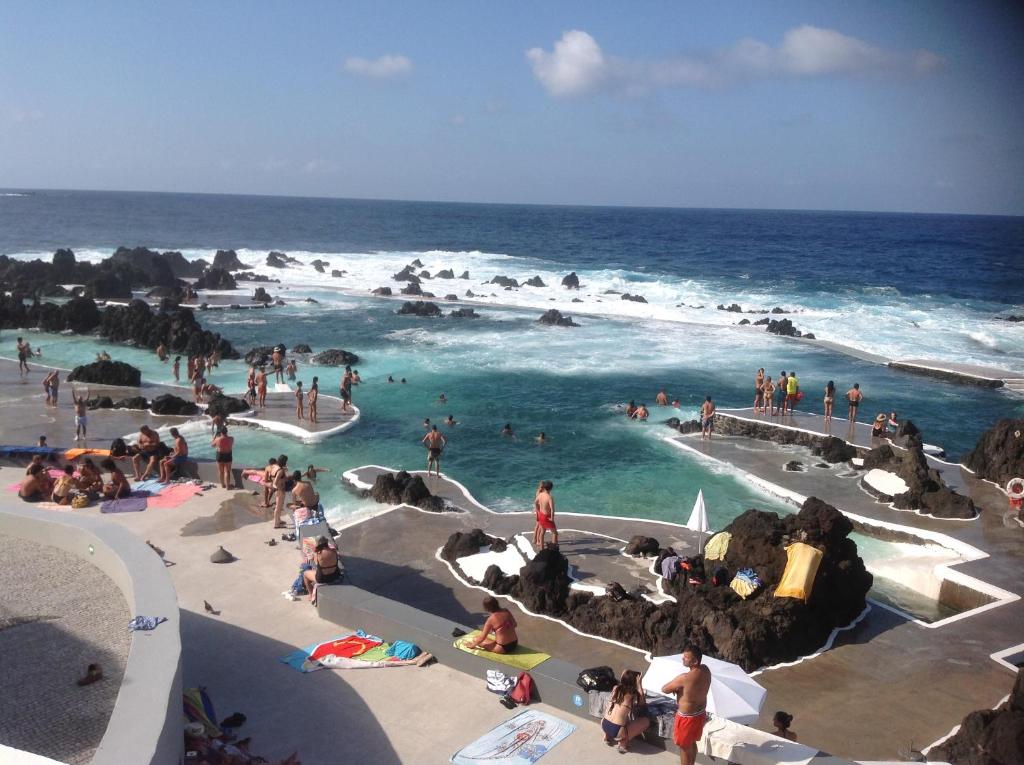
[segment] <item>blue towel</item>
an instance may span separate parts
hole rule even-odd
[[[394,642],[386,651],[386,655],[405,660],[414,659],[422,652],[420,648],[414,644],[404,641],[399,640]]]
[[[167,617],[156,617],[139,615],[133,618],[130,622],[128,627],[129,631],[147,631],[155,629],[161,623],[167,621]]]
[[[140,496],[146,496],[146,494],[155,495],[168,486],[162,483],[158,480],[154,479],[149,479],[144,481],[135,482],[132,487],[133,494]]]

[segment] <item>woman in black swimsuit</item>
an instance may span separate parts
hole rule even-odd
[[[315,603],[314,599],[315,585],[328,584],[333,584],[341,581],[343,575],[340,566],[337,550],[331,547],[328,539],[323,535],[317,539],[314,556],[315,570],[308,570],[303,573],[303,579],[306,590],[310,596],[311,602]]]
[[[518,645],[518,639],[516,631],[517,624],[510,611],[502,608],[494,597],[490,596],[483,599],[483,605],[489,616],[476,638],[472,641],[466,644],[465,648],[477,648],[496,653],[505,654],[514,652]],[[493,632],[494,638],[488,639]]]

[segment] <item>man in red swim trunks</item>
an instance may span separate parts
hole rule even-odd
[[[553,533],[553,544],[558,546],[558,532],[555,520],[555,511],[554,502],[551,492],[553,488],[553,482],[549,480],[542,480],[535,498],[535,515],[536,521],[534,533],[534,545],[543,550],[547,530]]]
[[[681,765],[694,765],[696,761],[697,743],[701,736],[707,718],[706,709],[707,696],[711,680],[711,671],[701,664],[702,656],[701,650],[689,642],[684,648],[681,661],[688,671],[678,676],[663,687],[661,693],[677,695],[678,709],[674,722],[673,740],[679,748]]]

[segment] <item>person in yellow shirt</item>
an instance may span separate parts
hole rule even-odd
[[[787,379],[787,386],[786,390],[787,396],[788,406],[791,416],[795,408],[798,399],[799,389],[799,382],[796,373],[792,371]]]

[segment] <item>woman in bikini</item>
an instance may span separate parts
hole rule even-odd
[[[331,546],[329,540],[324,536],[320,536],[317,540],[315,548],[314,559],[315,569],[306,570],[303,574],[303,581],[307,594],[309,594],[311,603],[315,604],[314,595],[316,585],[323,584],[333,584],[341,581],[343,575],[340,566],[337,550]]]
[[[764,382],[762,390],[763,404],[762,412],[773,417],[776,413],[773,399],[775,388],[774,384],[770,376],[767,376]]]
[[[307,395],[308,397],[308,406],[309,420],[312,424],[317,422],[317,403],[319,390],[318,385],[318,377],[313,377],[312,383]]]
[[[624,670],[618,683],[614,688],[601,725],[605,743],[609,746],[618,745],[619,753],[626,753],[628,742],[642,733],[650,725],[650,719],[639,712],[646,706],[645,693],[642,687],[640,673],[632,670]]]
[[[304,407],[305,393],[302,388],[302,382],[298,381],[296,384],[295,396],[296,402],[296,415],[299,420],[304,419]]]
[[[210,444],[216,449],[216,460],[219,478],[222,488],[227,489],[232,489],[232,471],[234,438],[228,435],[227,427],[221,427]]]
[[[824,413],[825,423],[828,424],[832,421],[832,416],[835,393],[835,386],[834,381],[830,380],[827,384],[824,393]]]
[[[104,486],[102,494],[108,499],[119,499],[129,496],[131,492],[131,487],[125,475],[111,458],[107,458],[102,461],[100,466],[110,474],[110,482]]]
[[[518,639],[516,631],[517,624],[510,611],[502,608],[494,597],[488,596],[483,599],[483,606],[489,614],[488,618],[475,639],[465,644],[466,649],[478,648],[483,650],[500,654],[506,654],[514,652],[518,645]],[[493,639],[489,638],[493,632]]]

